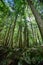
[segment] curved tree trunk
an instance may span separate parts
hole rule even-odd
[[[42,21],[41,17],[33,5],[32,1],[31,0],[27,0],[28,3],[34,15],[39,28],[42,38],[43,40],[43,19]]]

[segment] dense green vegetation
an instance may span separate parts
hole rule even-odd
[[[43,0],[0,0],[0,65],[40,65],[38,64],[42,65],[40,63],[42,63],[42,64],[43,65],[43,4]]]

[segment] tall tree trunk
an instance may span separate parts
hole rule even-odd
[[[18,30],[16,38],[16,41],[15,44],[16,42],[15,46],[18,47],[19,47],[19,27]]]
[[[4,43],[5,46],[9,45],[8,44],[8,39],[10,30],[12,23],[11,23],[9,28],[5,36]]]
[[[12,49],[13,47],[13,39],[14,31],[16,23],[16,22],[18,15],[18,13],[15,17],[14,25],[13,25],[12,29],[11,33],[12,31],[11,35],[11,39],[10,42]]]
[[[13,35],[15,27],[18,14],[15,16],[14,26],[13,24],[12,31],[10,32],[10,30],[12,23],[11,24],[8,31],[6,36],[5,39],[4,43],[6,47],[8,44],[12,44],[11,45],[12,47],[13,43]],[[11,33],[11,36],[9,40],[8,39],[10,33]],[[9,42],[10,40],[10,43]]]
[[[42,20],[40,15],[39,14],[36,10],[34,6],[33,5],[32,1],[31,0],[27,0],[28,3],[34,15],[39,28],[39,29],[43,40],[43,20]]]
[[[27,47],[29,47],[29,35],[28,26],[27,29]]]
[[[22,26],[23,25],[19,24],[19,36],[20,34],[19,39],[19,47],[22,48]]]
[[[25,22],[24,33],[24,47],[26,47],[26,42],[27,44],[26,37],[26,27],[27,27]]]
[[[28,35],[29,37],[28,33],[29,35],[27,24],[26,20],[25,19],[25,23],[24,32],[24,47],[29,47],[29,38]]]

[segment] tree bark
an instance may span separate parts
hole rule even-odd
[[[20,33],[19,42],[19,47],[22,48],[22,25],[19,25],[19,35]]]
[[[28,3],[34,15],[39,28],[42,38],[43,40],[43,19],[42,21],[41,17],[33,5],[32,1],[31,0],[27,0]]]
[[[25,21],[24,33],[24,46],[25,48],[27,43],[26,36],[27,38],[26,33],[26,26],[27,28],[26,23]]]
[[[25,19],[25,23],[24,32],[24,47],[29,47],[29,36],[28,38],[29,34],[27,24],[26,20]]]
[[[27,47],[29,47],[29,31],[27,26]]]

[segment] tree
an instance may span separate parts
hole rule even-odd
[[[39,14],[36,10],[34,6],[33,5],[32,1],[31,0],[27,0],[28,3],[34,15],[39,28],[39,29],[43,40],[43,20],[42,20],[40,15]]]

